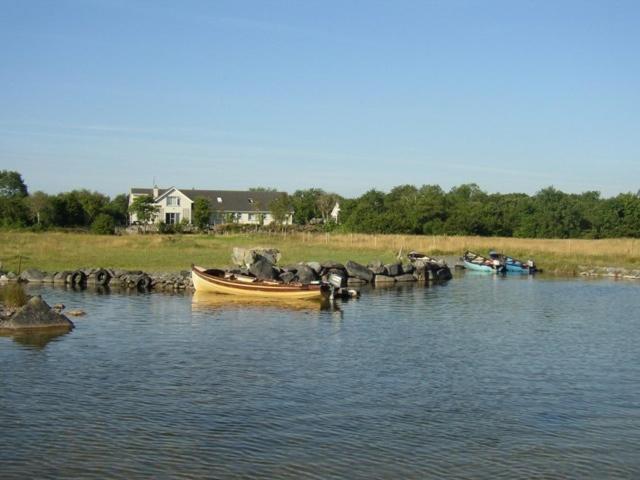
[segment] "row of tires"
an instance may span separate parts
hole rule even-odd
[[[83,286],[88,285],[107,286],[111,284],[116,284],[127,287],[147,290],[151,288],[152,284],[152,280],[146,273],[128,273],[115,277],[112,273],[105,269],[97,269],[89,272],[78,270],[70,272],[61,272],[55,276],[60,280],[64,279],[64,283],[74,286]]]

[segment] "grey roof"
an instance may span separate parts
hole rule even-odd
[[[182,193],[188,197],[193,201],[197,198],[205,198],[210,201],[212,209],[230,212],[246,212],[261,211],[265,212],[269,211],[269,204],[280,195],[286,192],[257,191],[242,191],[208,190],[183,189],[175,187]],[[153,188],[131,188],[131,194],[142,194],[153,195]],[[158,197],[163,195],[171,189],[164,189],[158,188]],[[218,202],[218,198],[222,198],[222,202]]]

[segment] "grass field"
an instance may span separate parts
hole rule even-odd
[[[549,272],[576,274],[580,266],[640,268],[640,241],[631,239],[587,240],[543,240],[488,237],[470,237],[295,233],[291,234],[179,235],[152,235],[102,236],[89,234],[53,232],[39,233],[5,231],[0,233],[0,261],[3,269],[16,271],[18,267],[18,256],[22,256],[22,269],[31,267],[49,271],[99,266],[150,271],[175,271],[188,269],[192,263],[208,266],[228,266],[233,246],[251,247],[258,246],[279,248],[283,255],[281,264],[314,260],[334,260],[344,262],[350,259],[365,264],[371,260],[393,261],[400,250],[405,253],[413,249],[436,256],[461,255],[466,249],[485,253],[490,249],[506,252],[520,259],[534,258],[539,266]]]

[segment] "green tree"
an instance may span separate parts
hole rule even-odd
[[[301,190],[297,190],[290,198],[291,203],[294,214],[293,219],[294,223],[299,224],[308,224],[313,219],[321,216],[318,210],[318,199],[325,194],[324,190],[312,188],[311,189]]]
[[[332,220],[330,215],[333,209],[338,202],[340,198],[337,194],[331,193],[322,192],[317,196],[316,201],[316,207],[317,211],[325,224]]]
[[[110,199],[105,195],[98,192],[93,192],[86,189],[81,190],[76,190],[71,192],[75,195],[83,210],[86,224],[91,224],[96,217],[107,208]]]
[[[277,196],[269,205],[269,209],[273,218],[274,222],[275,222],[281,225],[285,224],[292,210],[290,198],[288,194],[284,193]]]
[[[1,170],[0,173],[0,198],[11,198],[18,197],[23,198],[28,195],[28,189],[22,178],[21,174],[16,171]]]
[[[135,198],[134,199],[129,207],[129,212],[136,215],[137,220],[141,223],[145,225],[151,222],[155,217],[159,211],[160,207],[154,203],[154,198],[150,195],[142,195]]]
[[[212,212],[210,203],[208,199],[201,197],[194,199],[193,210],[193,222],[195,226],[201,230],[203,230],[209,225]]]
[[[15,171],[2,170],[0,173],[0,225],[5,226],[18,227],[27,225],[29,221],[28,209],[25,200],[28,194],[27,187],[23,181],[21,175]]]
[[[31,213],[36,222],[37,225],[46,224],[51,218],[51,199],[49,195],[41,191],[36,191],[27,198],[27,202]]]
[[[104,212],[109,214],[113,218],[117,225],[121,226],[126,224],[128,220],[128,195],[124,194],[119,194],[109,201],[108,205],[106,205],[103,209]]]

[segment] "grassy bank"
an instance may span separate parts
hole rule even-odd
[[[349,259],[364,263],[373,260],[392,261],[401,249],[405,252],[416,250],[437,256],[462,254],[467,249],[482,252],[495,249],[523,259],[532,258],[545,270],[565,274],[576,274],[580,266],[640,268],[640,241],[631,239],[587,240],[539,240],[506,238],[341,234],[276,234],[227,235],[221,236],[189,235],[101,236],[88,234],[51,232],[43,233],[19,232],[0,232],[0,260],[6,270],[17,270],[17,255],[23,256],[23,269],[31,267],[49,271],[99,266],[150,271],[175,271],[188,269],[191,263],[209,266],[229,265],[233,246],[266,246],[278,248],[283,254],[282,263],[330,259],[344,262]]]

